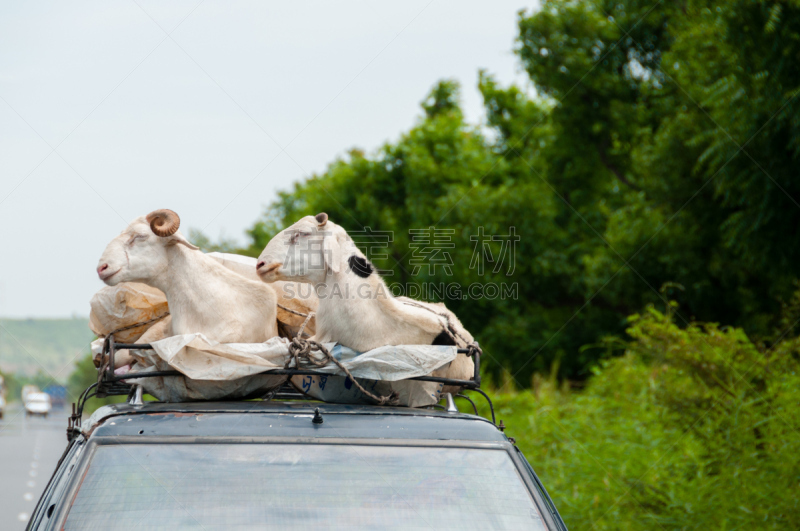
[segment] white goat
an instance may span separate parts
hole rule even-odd
[[[362,352],[384,345],[423,344],[456,345],[464,349],[474,339],[463,327],[457,317],[441,303],[433,304],[392,296],[385,283],[343,228],[328,220],[327,214],[322,213],[315,216],[307,216],[273,237],[259,257],[256,268],[261,280],[269,283],[282,280],[311,283],[319,297],[319,306],[316,316],[316,342],[335,342]],[[469,380],[475,371],[472,358],[460,354],[449,366],[434,372],[435,376]]]
[[[108,244],[100,259],[97,271],[100,279],[108,285],[115,285],[121,282],[141,282],[165,292],[170,311],[169,322],[159,327],[154,326],[140,341],[162,334],[166,336],[194,333],[202,333],[210,339],[223,343],[258,343],[278,335],[276,319],[276,294],[271,287],[257,281],[249,280],[225,267],[213,258],[207,256],[190,243],[178,231],[180,220],[177,214],[171,210],[161,209],[136,219]]]

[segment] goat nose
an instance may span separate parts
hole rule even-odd
[[[256,269],[258,270],[262,268],[262,267],[266,265],[265,261],[259,261],[257,264]]]
[[[108,269],[109,265],[106,263],[107,264],[103,264],[97,268],[97,272],[98,274],[102,274],[102,272]]]

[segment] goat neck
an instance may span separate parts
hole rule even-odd
[[[230,302],[231,283],[239,278],[230,274],[214,260],[205,256],[202,252],[188,249],[184,246],[176,245],[169,248],[167,253],[169,264],[166,270],[152,279],[150,284],[165,293],[170,308],[182,308],[181,312],[173,313],[172,330],[174,334],[189,333],[216,329],[220,322],[224,322],[223,316],[229,310]]]

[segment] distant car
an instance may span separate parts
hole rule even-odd
[[[29,384],[23,386],[21,390],[21,398],[24,404],[28,395],[32,393],[37,393],[41,390],[35,385]]]
[[[6,402],[4,397],[0,393],[0,420],[4,419],[3,418],[4,412],[6,406]]]
[[[46,393],[40,392],[30,392],[25,396],[24,405],[26,417],[37,415],[47,418],[52,408],[50,396]]]

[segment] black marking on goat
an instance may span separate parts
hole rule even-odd
[[[452,346],[456,345],[456,344],[451,335],[449,335],[446,331],[442,331],[436,337],[433,341],[431,345],[441,345]]]
[[[362,278],[367,278],[373,273],[374,269],[372,265],[363,257],[354,254],[349,257],[348,261],[350,270],[358,276]]]

